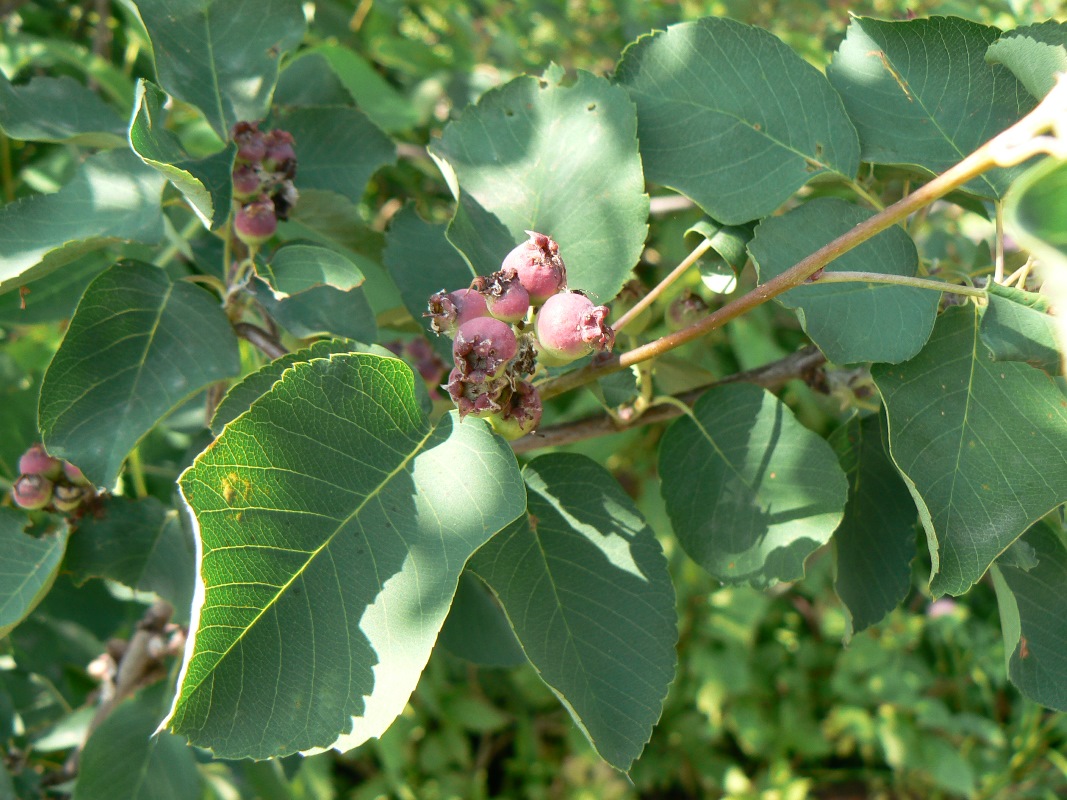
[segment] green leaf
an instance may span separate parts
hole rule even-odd
[[[914,556],[917,512],[907,487],[889,456],[885,441],[885,422],[880,414],[861,419],[854,417],[834,432],[829,441],[836,451],[849,483],[849,495],[842,523],[834,533],[835,557],[835,590],[845,606],[848,618],[846,639],[880,621],[905,598],[911,585],[910,563]]]
[[[49,453],[77,464],[95,485],[113,487],[127,454],[158,421],[181,402],[209,384],[241,372],[236,336],[216,299],[202,288],[187,282],[172,282],[163,270],[143,262],[124,261],[103,272],[88,287],[43,380],[38,414],[41,431]]]
[[[468,287],[474,275],[458,250],[446,239],[446,226],[426,222],[420,218],[414,206],[409,204],[394,216],[386,235],[386,245],[382,260],[399,289],[405,306],[423,330],[429,330],[424,316],[430,295],[441,290],[450,291]],[[446,337],[432,337],[437,352],[447,360],[452,358],[451,340]]]
[[[1001,34],[998,29],[955,17],[936,17],[895,22],[856,17],[851,20],[846,38],[827,69],[829,80],[842,96],[848,113],[859,131],[863,161],[912,167],[931,173],[942,173],[1031,110],[1036,102],[1006,68],[985,63],[986,48]],[[992,170],[964,185],[967,191],[988,198],[1001,198],[1022,167]]]
[[[295,336],[302,338],[323,335],[329,335],[370,342],[377,338],[377,327],[375,315],[367,300],[363,287],[346,291],[323,285],[307,289],[295,295],[278,300],[265,281],[255,281],[253,288],[256,299],[279,324]]]
[[[332,339],[314,342],[310,347],[284,355],[248,375],[230,389],[217,408],[210,425],[212,432],[217,436],[221,433],[225,425],[247,411],[253,402],[268,391],[293,364],[310,361],[315,358],[325,358],[334,354],[358,352],[368,352],[387,357],[393,357],[392,353],[377,345],[366,345],[347,339]]]
[[[36,77],[24,84],[15,87],[0,72],[0,129],[11,139],[27,141],[66,142],[82,146],[107,148],[122,146],[125,141],[125,123],[115,110],[82,84],[70,77]]]
[[[1053,88],[1056,73],[1067,72],[1067,24],[1052,20],[1015,29],[1006,33],[991,45],[986,52],[986,60],[991,63],[1005,65],[1035,98],[1041,99]]]
[[[289,131],[293,136],[298,163],[295,184],[298,189],[316,189],[336,192],[357,203],[361,201],[369,179],[380,167],[396,162],[396,146],[365,114],[355,108],[334,106],[322,107],[296,108],[284,111],[277,117],[277,126]]]
[[[197,517],[199,583],[179,694],[166,724],[222,758],[263,758],[333,747],[343,751],[382,734],[404,707],[429,655],[470,554],[525,509],[525,494],[512,450],[481,421],[448,415],[432,428],[417,406],[412,371],[397,360],[356,353],[298,363],[208,448],[180,478],[181,493]]]
[[[1062,212],[1063,203],[1067,201],[1067,161],[1046,158],[1026,173],[1014,186],[1005,203],[1005,224],[1024,246],[1040,258],[1059,267],[1067,267],[1067,220]]]
[[[164,105],[168,98],[159,87],[142,79],[137,86],[134,111],[129,130],[129,139],[132,149],[148,165],[156,169],[181,191],[205,226],[216,230],[225,223],[230,214],[232,197],[232,172],[238,145],[232,142],[222,151],[201,159],[193,159],[184,150],[176,134],[166,128],[166,113]]]
[[[87,81],[92,81],[119,107],[129,109],[135,83],[122,69],[96,53],[68,38],[46,38],[5,31],[5,38],[0,44],[0,52],[5,58],[5,64],[10,65],[9,77],[32,68],[35,72],[43,68],[50,69],[59,66],[72,69],[84,75]]]
[[[563,70],[553,66],[540,79],[525,75],[483,95],[477,104],[449,125],[430,151],[449,177],[459,204],[448,231],[448,239],[469,259],[477,275],[497,271],[504,256],[527,237],[525,230],[546,233],[559,243],[570,287],[587,291],[596,302],[606,303],[616,295],[643,251],[649,205],[637,146],[634,107],[624,92],[604,79],[579,70],[575,84],[562,85]]]
[[[78,776],[72,800],[200,800],[201,784],[195,753],[182,738],[166,732],[153,733],[164,706],[166,684],[158,682],[119,704],[92,733],[79,760]]]
[[[389,133],[397,133],[411,129],[419,123],[419,115],[414,105],[400,93],[375,69],[374,65],[349,48],[325,43],[301,52],[300,58],[319,56],[325,58],[358,107],[380,128]]]
[[[731,384],[710,389],[695,403],[691,416],[686,415],[669,426],[659,445],[661,491],[675,534],[690,557],[719,580],[728,583],[748,582],[760,586],[803,578],[805,558],[827,542],[842,520],[847,494],[847,481],[827,441],[801,426],[790,409],[769,392],[749,384]]]
[[[615,76],[637,105],[641,155],[649,180],[670,187],[689,197],[714,218],[731,225],[768,215],[815,176],[830,173],[851,181],[860,165],[856,133],[838,97],[822,75],[770,32],[727,19],[711,17],[676,25],[637,40],[624,51]]]
[[[917,354],[932,332],[940,295],[937,291],[873,283],[840,283],[820,285],[816,284],[799,286],[776,298],[783,306],[794,309],[806,333],[832,363],[843,364],[871,361],[898,363]],[[779,216],[763,220],[748,247],[757,266],[760,282],[765,282],[787,270],[803,258],[870,217],[874,212],[836,198],[815,198]],[[902,228],[893,226],[833,261],[826,267],[827,271],[862,271],[894,275],[915,276],[919,259],[914,243]]]
[[[502,608],[482,581],[469,571],[465,571],[461,576],[456,594],[440,633],[439,642],[452,654],[480,666],[493,667],[511,667],[526,663],[527,658],[514,633]]]
[[[983,313],[980,328],[980,335],[983,343],[991,352],[995,361],[1021,361],[1051,374],[1056,374],[1059,370],[1062,359],[1056,340],[1055,320],[1048,313],[1049,299],[1043,295],[1005,287],[990,281],[988,287],[988,304]]]
[[[99,512],[88,515],[79,523],[77,534],[68,546],[63,568],[72,574],[76,585],[82,585],[92,577],[110,579],[136,590],[152,592],[170,603],[175,610],[175,621],[188,624],[193,592],[195,559],[190,535],[182,526],[177,512],[151,496],[136,500],[120,497],[106,499]]]
[[[677,634],[674,591],[661,548],[643,517],[609,472],[585,456],[559,453],[539,457],[524,467],[529,513],[488,542],[472,559],[472,568],[496,592],[528,657],[603,758],[624,773],[641,752],[659,718],[675,670]]]
[[[25,285],[25,292],[8,292],[0,295],[0,325],[32,325],[66,320],[71,317],[86,287],[98,274],[113,263],[113,257],[105,250],[98,250],[87,254],[45,277]]]
[[[1045,706],[1062,711],[1067,710],[1067,649],[1062,645],[1067,636],[1067,547],[1051,525],[1043,522],[1032,527],[1019,541],[1031,546],[1039,563],[1027,569],[1005,562],[1004,558],[999,559],[992,571],[1000,607],[1009,677],[1024,695]]]
[[[353,99],[324,56],[306,50],[287,61],[279,76],[273,99],[275,106],[344,106],[353,104]]]
[[[115,150],[91,156],[84,161],[72,180],[55,194],[31,196],[0,208],[0,294],[45,275],[91,251],[116,241],[135,241],[156,245],[162,240],[164,232],[161,197],[164,180],[156,171],[145,165],[131,151]]]
[[[364,280],[363,274],[356,265],[339,252],[321,245],[302,243],[289,243],[278,248],[270,258],[269,263],[257,267],[257,273],[270,284],[276,299],[280,300],[315,287],[328,286],[344,291],[360,286]]]
[[[748,259],[747,243],[752,239],[753,231],[751,226],[732,226],[723,224],[711,219],[704,219],[689,228],[685,235],[698,234],[709,243],[710,250],[718,256],[707,260],[701,259],[698,263],[702,283],[711,291],[718,294],[729,294],[736,288],[737,279]]]
[[[40,602],[48,592],[58,572],[68,540],[69,530],[65,525],[55,533],[36,538],[24,532],[27,520],[25,514],[12,509],[0,508],[0,549],[3,553],[3,567],[0,571],[0,639],[8,635]]]
[[[964,593],[983,575],[993,560],[1032,524],[1067,499],[1067,415],[1062,394],[1049,376],[1024,363],[992,361],[979,336],[979,310],[972,306],[949,308],[937,322],[930,342],[916,358],[898,366],[875,365],[872,374],[888,411],[890,451],[909,486],[928,537],[933,566],[930,588],[935,595]]]
[[[251,3],[241,0],[136,0],[137,7],[153,45],[158,82],[168,93],[199,108],[220,138],[227,140],[236,121],[262,119],[266,115],[277,78],[279,60],[282,54],[296,47],[304,37],[305,17],[297,0],[261,0]]]

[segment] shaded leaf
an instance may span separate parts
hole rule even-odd
[[[748,258],[747,245],[754,233],[751,225],[740,226],[724,225],[712,219],[704,219],[689,228],[685,234],[698,234],[709,242],[710,249],[715,255],[708,259],[702,258],[698,263],[702,283],[711,291],[718,294],[729,294],[736,288],[737,279]]]
[[[34,77],[24,84],[14,86],[0,72],[0,129],[11,139],[29,141],[64,142],[90,147],[118,147],[125,143],[125,122],[115,110],[82,84],[70,77]]]
[[[191,158],[184,150],[176,134],[166,128],[166,113],[164,105],[168,98],[160,88],[151,82],[140,80],[137,86],[134,112],[129,131],[130,144],[135,153],[148,165],[156,169],[180,190],[205,226],[215,230],[225,223],[230,214],[233,188],[232,175],[237,146],[233,141],[222,151],[200,159]]]
[[[637,146],[634,109],[625,92],[601,78],[579,71],[574,85],[562,85],[563,69],[550,68],[541,79],[525,75],[484,94],[476,105],[450,124],[430,151],[448,175],[459,204],[448,230],[448,239],[468,258],[476,274],[486,275],[499,269],[503,257],[526,238],[526,229],[546,233],[558,242],[571,288],[585,290],[597,303],[606,303],[616,295],[639,258],[647,231],[648,204]]]
[[[1036,102],[1007,69],[985,63],[986,48],[1001,34],[996,28],[955,17],[936,17],[893,22],[855,16],[850,22],[847,35],[827,70],[827,76],[841,95],[860,136],[863,160],[874,163],[913,166],[930,173],[942,173],[1031,110]],[[1001,198],[1022,167],[991,170],[965,184],[965,190],[986,198]]]
[[[357,266],[340,253],[324,246],[304,243],[284,244],[274,252],[268,263],[257,267],[257,273],[269,283],[273,290],[275,298],[280,300],[315,287],[328,286],[344,291],[360,286],[364,280],[363,274]]]
[[[849,484],[849,495],[842,522],[834,533],[835,573],[835,589],[847,612],[848,624],[846,639],[880,621],[906,597],[911,585],[911,561],[915,555],[917,512],[907,487],[888,454],[884,421],[881,415],[860,419],[855,417],[835,431],[829,441],[837,453]]]
[[[819,285],[817,281],[812,285],[800,285],[775,299],[787,308],[794,308],[804,330],[831,362],[842,364],[872,361],[898,363],[914,356],[931,336],[941,294],[932,290],[872,283],[839,283]],[[874,212],[836,198],[815,198],[781,215],[763,220],[748,247],[757,266],[760,282],[765,282],[782,273],[813,252],[870,217]],[[825,271],[861,271],[914,277],[918,268],[918,256],[914,243],[903,229],[894,225],[829,263]]]
[[[991,63],[1005,65],[1036,99],[1041,99],[1052,89],[1056,73],[1067,72],[1067,23],[1049,20],[1044,22],[1014,29],[1006,33],[991,45],[986,52],[986,60]]]
[[[1045,706],[1062,711],[1067,710],[1067,649],[1062,645],[1067,636],[1067,546],[1049,523],[1042,522],[1031,528],[1019,541],[1032,549],[1038,563],[1026,569],[1001,556],[992,570],[1000,609],[1009,678],[1025,696]]]
[[[389,133],[397,133],[408,130],[419,123],[419,115],[413,104],[399,92],[375,69],[374,65],[349,48],[333,44],[322,44],[301,52],[301,58],[319,56],[325,59],[358,107],[371,119],[376,126]]]
[[[1056,339],[1055,320],[1048,313],[1049,299],[1043,295],[1005,287],[991,281],[987,287],[989,293],[988,304],[983,313],[980,328],[980,335],[983,343],[991,352],[995,361],[1021,361],[1051,374],[1057,374],[1062,358]]]
[[[283,111],[277,118],[277,126],[293,134],[298,166],[294,182],[298,189],[316,189],[336,192],[357,203],[361,201],[369,179],[379,168],[396,161],[396,146],[362,111],[349,106],[296,108]]]
[[[761,586],[803,578],[805,558],[826,543],[843,518],[848,483],[827,442],[801,425],[788,407],[767,391],[753,385],[731,384],[710,389],[694,404],[692,416],[684,416],[669,426],[660,443],[659,462],[662,495],[675,533],[687,554],[716,578],[727,583],[749,582]]]
[[[82,256],[43,278],[24,285],[24,292],[8,292],[0,295],[0,324],[11,325],[31,325],[65,320],[71,317],[86,287],[98,274],[113,263],[113,259],[106,250],[98,250]]]
[[[304,51],[288,60],[280,74],[273,99],[275,105],[286,106],[339,106],[352,105],[353,99],[325,57],[318,53]]]
[[[112,496],[106,500],[101,512],[87,516],[79,523],[77,533],[67,549],[63,570],[71,572],[76,584],[81,586],[92,577],[110,579],[136,590],[151,592],[168,601],[175,610],[175,621],[188,625],[193,592],[195,564],[192,539],[187,531],[183,529],[177,512],[151,496],[136,500]]]
[[[526,663],[527,659],[500,605],[482,581],[468,570],[462,574],[456,593],[439,637],[439,642],[452,654],[480,666],[493,667],[511,667]]]
[[[309,288],[296,295],[277,299],[267,284],[262,280],[254,282],[253,289],[256,299],[279,324],[295,336],[301,338],[323,335],[330,335],[371,342],[377,338],[377,325],[375,315],[367,300],[364,289],[360,287],[347,291],[324,285]]]
[[[625,772],[640,754],[660,716],[668,687],[674,676],[677,633],[673,587],[659,543],[631,500],[607,470],[579,454],[551,454],[535,459],[522,470],[528,489],[528,514],[490,540],[472,559],[472,568],[498,595],[527,656],[603,758],[614,767]]]
[[[933,565],[930,589],[935,594],[962,594],[982,576],[993,560],[1032,524],[1067,499],[1067,415],[1063,395],[1049,376],[1024,363],[992,361],[979,336],[979,311],[973,306],[956,306],[941,314],[928,345],[914,359],[897,366],[874,365],[872,373],[888,411],[890,448],[893,459],[909,485],[928,538]]]
[[[727,19],[711,17],[675,25],[637,40],[624,51],[615,78],[630,94],[638,109],[638,137],[647,178],[687,195],[716,220],[735,225],[767,215],[817,175],[831,173],[851,181],[859,167],[859,149],[854,129],[839,98],[821,74],[770,32]]]
[[[199,108],[220,137],[226,141],[236,121],[262,119],[266,114],[277,78],[279,59],[283,53],[297,46],[303,38],[306,19],[297,0],[261,0],[251,3],[241,0],[137,0],[137,8],[152,41],[158,82],[168,93]]]
[[[481,421],[448,415],[432,428],[416,404],[413,373],[398,360],[357,353],[295,364],[180,477],[181,492],[197,517],[199,584],[179,692],[166,724],[219,756],[263,758],[332,747],[344,751],[383,733],[403,708],[428,658],[469,555],[525,509],[525,495],[512,450]]]
[[[429,330],[425,316],[430,295],[441,290],[451,291],[468,287],[474,275],[458,250],[446,239],[446,226],[426,222],[420,218],[414,206],[409,204],[394,216],[387,231],[386,246],[382,260],[399,289],[405,306],[415,320],[425,330]],[[446,337],[432,336],[431,340],[439,354],[447,361],[452,358],[451,340]]]
[[[65,525],[54,533],[36,538],[24,532],[27,520],[25,514],[9,508],[0,508],[0,549],[4,553],[3,565],[0,569],[0,638],[8,635],[41,601],[48,592],[58,572],[68,540],[69,532]]]
[[[116,241],[136,241],[155,245],[162,240],[164,232],[161,199],[164,178],[129,151],[117,150],[97,154],[86,159],[70,182],[54,194],[32,196],[0,207],[0,292],[5,292],[45,275],[91,251]]]
[[[240,372],[240,362],[236,337],[216,298],[202,288],[187,282],[172,282],[162,269],[142,262],[124,261],[103,272],[89,285],[43,380],[38,414],[40,428],[49,453],[77,464],[96,486],[113,486],[127,454],[156,423],[182,401],[209,384]]]
[[[165,683],[159,683],[145,689],[118,705],[93,732],[79,758],[78,776],[72,800],[162,800],[198,800],[201,796],[200,778],[195,754],[182,738],[164,731],[153,734],[160,716],[165,708],[165,696],[170,687]]]

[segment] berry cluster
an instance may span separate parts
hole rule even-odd
[[[44,508],[50,504],[54,510],[65,513],[76,511],[85,501],[95,497],[95,491],[80,469],[69,463],[49,456],[41,444],[34,444],[20,457],[18,465],[21,474],[12,487],[12,498],[19,507],[32,510]]]
[[[486,418],[499,434],[513,440],[533,430],[540,422],[543,407],[537,390],[530,381],[539,363],[548,366],[562,366],[595,350],[608,350],[614,345],[614,331],[606,323],[608,308],[594,303],[580,291],[567,291],[566,270],[556,242],[544,234],[528,231],[529,240],[515,247],[503,260],[500,270],[490,275],[475,278],[470,287],[449,292],[443,290],[430,297],[428,314],[433,331],[453,337],[454,368],[445,387],[463,417],[470,414]]]
[[[233,196],[240,204],[234,223],[236,235],[247,245],[254,248],[265,242],[275,233],[278,219],[285,220],[298,197],[293,181],[297,165],[292,134],[278,128],[265,133],[258,130],[258,123],[243,121],[236,124],[233,131],[233,139],[238,147],[233,174]]]

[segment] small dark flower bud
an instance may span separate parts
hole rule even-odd
[[[12,495],[15,503],[22,508],[30,510],[40,509],[46,506],[52,498],[54,483],[40,474],[25,474],[16,480],[12,488]]]
[[[40,475],[52,480],[58,478],[62,471],[62,462],[48,455],[42,444],[37,443],[31,446],[19,459],[18,466],[20,474],[27,475]]]
[[[564,263],[560,257],[558,244],[546,235],[531,231],[525,231],[531,238],[515,248],[504,258],[500,271],[515,270],[522,285],[527,289],[531,303],[538,304],[543,302],[566,286],[566,271]]]
[[[234,226],[237,237],[250,246],[258,246],[270,239],[277,229],[277,220],[273,204],[267,195],[262,195],[256,200],[244,205],[239,209],[235,219]]]

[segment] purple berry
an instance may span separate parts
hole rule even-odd
[[[499,376],[509,361],[516,355],[518,348],[516,337],[510,325],[491,317],[480,317],[463,323],[457,330],[453,348],[453,354],[456,366],[465,377],[475,381],[484,381]]]
[[[238,150],[236,158],[239,163],[254,164],[262,161],[267,152],[267,145],[264,134],[258,130],[258,122],[241,121],[236,124],[233,130],[233,140],[238,144]]]
[[[568,363],[594,350],[610,350],[614,343],[614,330],[606,324],[608,312],[607,306],[594,306],[591,300],[577,292],[566,292],[555,295],[547,300],[538,313],[535,327],[541,350],[541,357],[548,365],[560,365]]]
[[[468,415],[487,416],[501,411],[499,399],[507,383],[506,379],[495,379],[481,380],[462,373],[457,367],[450,374],[448,383],[444,386],[455,404],[462,418]]]
[[[40,509],[46,506],[52,498],[54,483],[40,474],[25,474],[16,480],[12,488],[12,495],[15,503],[22,508],[30,510]]]
[[[459,326],[473,319],[488,316],[488,311],[485,298],[473,289],[461,289],[448,293],[443,290],[432,295],[428,302],[428,311],[424,316],[431,317],[431,328],[436,333],[454,337]]]
[[[499,413],[489,416],[488,420],[496,432],[508,440],[514,440],[534,430],[540,422],[543,408],[539,394],[536,388],[527,381],[517,383]]]
[[[233,193],[235,198],[241,201],[251,200],[259,195],[263,186],[263,180],[261,175],[255,167],[246,164],[236,167],[233,173]]]
[[[271,131],[265,135],[265,143],[266,149],[263,161],[264,168],[269,172],[281,173],[281,177],[290,179],[295,176],[296,164],[296,156],[294,148],[294,138],[289,132],[279,129]]]
[[[510,323],[518,323],[525,317],[530,305],[530,295],[520,281],[515,270],[509,268],[492,274],[484,278],[476,278],[473,286],[485,298],[489,314],[498,319]]]
[[[62,468],[64,474],[67,480],[72,484],[78,486],[88,486],[90,482],[79,468],[68,462],[64,462]]]
[[[235,220],[234,226],[237,237],[250,246],[258,246],[270,239],[277,229],[277,218],[275,214],[274,206],[269,197],[262,195],[256,200],[244,205],[238,210]]]
[[[57,511],[66,513],[73,511],[80,505],[85,498],[87,493],[85,487],[60,484],[54,487],[53,499],[53,504]]]
[[[27,475],[39,475],[53,480],[61,474],[63,462],[48,455],[42,444],[37,443],[31,446],[19,459],[18,466],[20,474]]]
[[[501,266],[501,272],[514,268],[522,285],[527,289],[531,303],[536,304],[543,302],[566,286],[566,271],[564,263],[560,257],[558,244],[546,235],[531,231],[526,231],[530,239],[514,248],[504,259]]]

